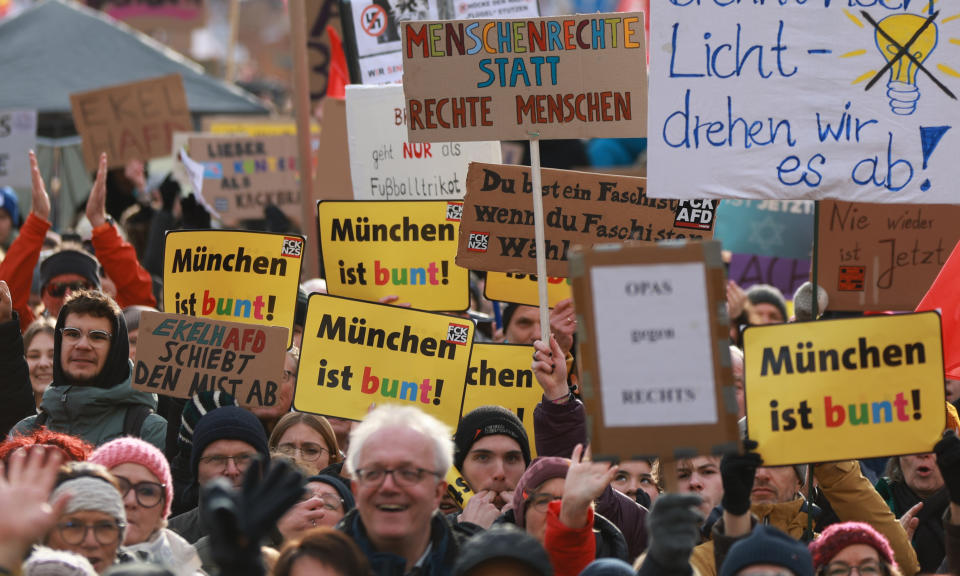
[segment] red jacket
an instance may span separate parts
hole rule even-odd
[[[547,551],[554,569],[555,576],[578,576],[586,566],[596,559],[596,539],[593,531],[594,513],[592,508],[588,509],[587,521],[582,529],[573,529],[563,524],[559,518],[562,501],[553,501],[548,505],[547,522],[544,545]]]

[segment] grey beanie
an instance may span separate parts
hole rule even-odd
[[[71,495],[64,511],[65,514],[70,514],[80,511],[97,511],[105,513],[115,518],[121,526],[121,542],[123,535],[126,519],[124,503],[120,494],[116,488],[104,479],[90,476],[82,476],[64,482],[57,486],[49,498],[52,503],[65,493]]]
[[[87,559],[79,554],[62,550],[56,550],[40,545],[23,564],[22,569],[23,576],[96,576],[97,572]]]

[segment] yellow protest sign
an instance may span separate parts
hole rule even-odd
[[[433,311],[461,311],[469,308],[469,271],[455,264],[462,202],[456,201],[320,201],[318,205],[319,231],[322,255],[327,276],[327,287],[330,294],[375,301],[385,296],[396,295],[401,303],[408,303],[414,308]]]
[[[531,367],[534,350],[532,346],[501,344],[475,344],[467,377],[467,388],[464,400],[463,411],[464,415],[481,406],[496,405],[506,408],[518,416],[527,432],[532,457],[536,456],[534,436],[533,413],[542,396],[542,389],[536,380]]]
[[[166,233],[163,282],[165,307],[174,313],[244,323],[288,328],[287,347],[291,344],[304,241],[300,235],[218,230],[179,230]]]
[[[748,434],[758,443],[765,465],[783,465],[931,452],[945,427],[944,377],[939,316],[933,312],[751,327],[745,331],[745,380]]]
[[[459,472],[455,466],[451,466],[448,471],[445,480],[447,483],[447,492],[462,511],[474,494],[472,490],[466,481]]]
[[[486,299],[535,306],[539,306],[538,284],[536,275],[517,273],[487,272],[484,293]],[[556,306],[559,301],[573,297],[570,279],[560,277],[548,277],[548,305],[551,309]]]
[[[391,403],[415,406],[439,419],[455,430],[459,421],[475,329],[472,320],[400,307],[371,303],[328,295],[312,294],[309,301],[294,406],[296,410],[361,421],[373,404]]]
[[[208,116],[203,119],[203,131],[216,134],[243,134],[249,136],[295,135],[297,131],[297,125],[295,119],[286,117],[270,117],[266,118],[233,116]],[[311,133],[314,138],[318,137],[320,133],[320,125],[312,121],[311,126]]]

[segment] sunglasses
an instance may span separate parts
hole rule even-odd
[[[45,289],[48,295],[56,298],[63,297],[66,293],[68,289],[72,292],[82,290],[89,290],[94,288],[94,286],[87,282],[81,281],[75,282],[52,282],[47,285]]]

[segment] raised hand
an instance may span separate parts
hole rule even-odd
[[[567,384],[567,371],[566,358],[555,337],[551,336],[549,346],[540,340],[536,340],[533,345],[535,349],[532,366],[536,379],[543,389],[545,398],[549,401],[557,400],[569,395],[569,388]]]
[[[579,444],[573,450],[570,468],[567,473],[564,488],[560,518],[561,522],[567,526],[575,529],[585,527],[587,520],[587,511],[592,503],[603,493],[605,489],[612,481],[619,467],[607,462],[591,462],[589,448],[584,449],[583,445]]]
[[[51,209],[51,205],[42,176],[39,169],[35,153],[31,150],[29,153],[29,158],[31,167],[32,185],[32,201],[31,212],[44,220],[49,220]]]
[[[97,175],[86,205],[86,215],[93,228],[97,228],[106,222],[107,215],[105,206],[107,193],[106,186],[107,164],[107,157],[106,153],[101,153]]]
[[[573,337],[577,326],[573,300],[571,299],[566,299],[559,302],[550,312],[550,323],[551,331],[555,336],[560,347],[565,354],[571,350],[573,346]]]

